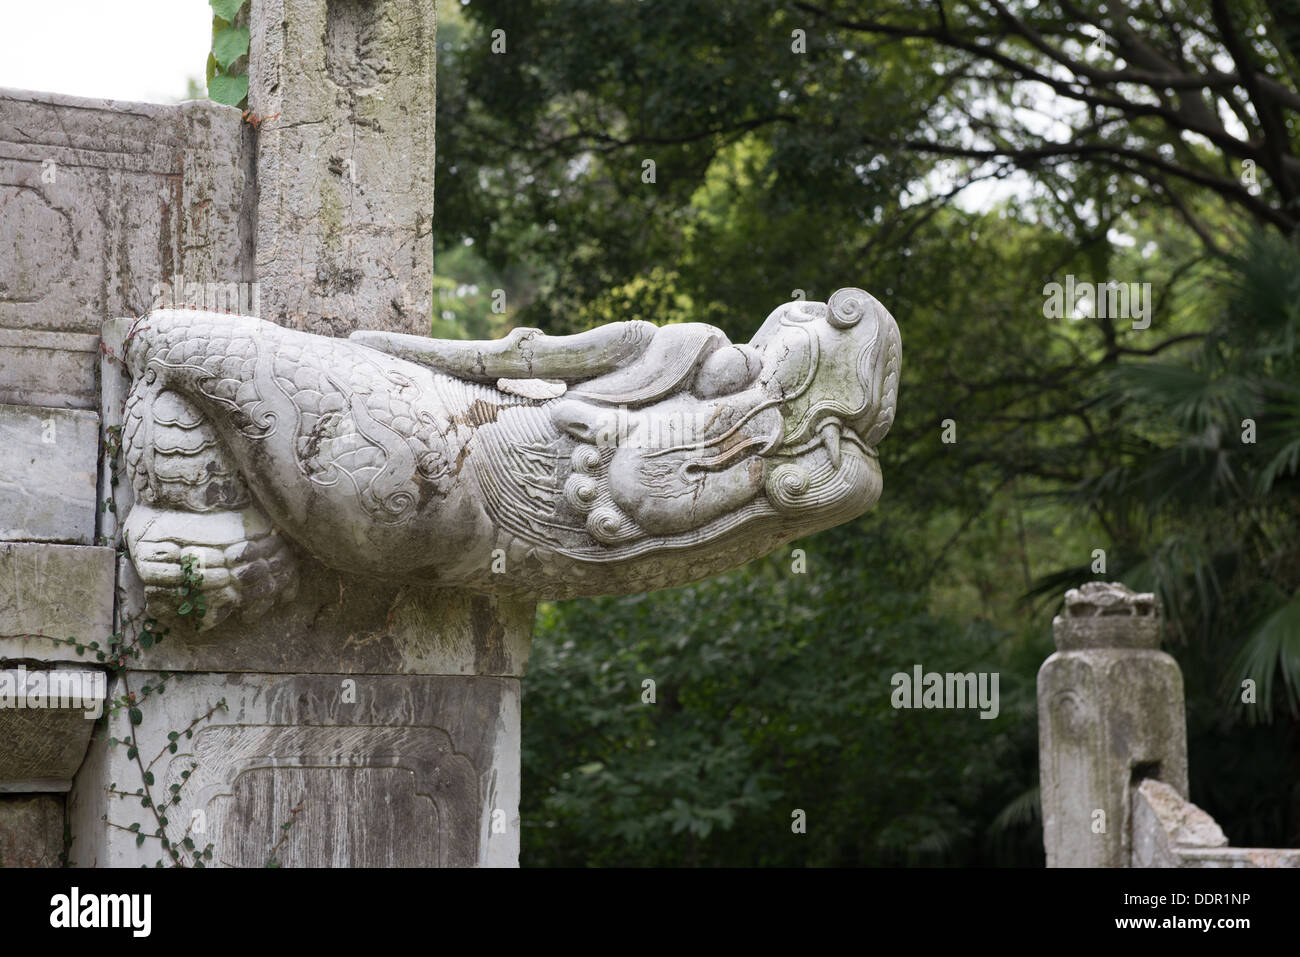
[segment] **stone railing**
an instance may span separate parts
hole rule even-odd
[[[1118,584],[1090,583],[1067,593],[1064,612],[1053,621],[1057,651],[1045,661],[1037,677],[1043,834],[1048,867],[1300,867],[1300,850],[1231,847],[1215,819],[1189,801],[1185,710],[1182,675],[1174,659],[1160,650],[1160,609],[1153,594],[1136,594]]]

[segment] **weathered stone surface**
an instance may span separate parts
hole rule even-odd
[[[122,528],[154,618],[172,618],[186,555],[203,560],[211,628],[239,610],[250,623],[297,594],[305,554],[349,575],[531,598],[641,591],[692,581],[740,564],[796,538],[857,517],[877,502],[883,484],[875,450],[893,421],[901,359],[898,328],[883,307],[861,289],[842,289],[827,303],[795,301],[775,309],[748,345],[734,345],[710,325],[619,322],[575,336],[553,337],[522,329],[497,342],[460,342],[365,332],[344,341],[284,329],[265,321],[181,310],[155,312],[125,333],[123,320],[105,325],[105,342],[127,341],[123,358],[132,378],[123,425],[124,463],[135,496]]]
[[[178,841],[188,832],[200,849],[212,842],[214,866],[264,866],[273,855],[282,866],[514,866],[518,856],[519,685],[516,679],[481,677],[191,675],[141,704],[143,723],[133,729],[146,763],[159,753],[151,795],[166,795],[176,783],[181,803],[167,810],[169,840]],[[111,823],[153,834],[159,824],[137,799],[109,795],[108,784],[131,793],[144,784],[124,748],[95,741],[68,804],[74,838],[70,859],[76,866],[138,866],[166,858],[156,838],[138,847],[133,834],[99,822],[106,813]],[[167,753],[169,730],[182,731],[224,698],[227,707],[195,727],[192,739],[181,734],[176,754]],[[110,719],[108,734],[131,734],[124,714]],[[132,690],[157,681],[157,675],[132,673]]]
[[[1228,847],[1228,839],[1211,816],[1163,782],[1147,779],[1134,789],[1132,828],[1132,867],[1217,867],[1240,868],[1269,867],[1300,867],[1300,850]]]
[[[0,328],[0,403],[63,408],[90,408],[94,405],[95,385],[95,369],[99,348],[99,337],[92,334]]]
[[[1162,652],[1137,646],[1158,626],[1158,608],[1119,586],[1104,586],[1127,592],[1130,607],[1141,610],[1134,615],[1066,615],[1054,622],[1058,645],[1082,650],[1059,650],[1047,659],[1038,674],[1038,701],[1041,794],[1047,867],[1128,867],[1131,854],[1131,789],[1136,780],[1149,778],[1164,782],[1183,797],[1187,794],[1186,726],[1182,677],[1175,660]],[[1074,593],[1084,606],[1097,606]],[[1121,647],[1104,647],[1111,640]],[[1097,598],[1098,589],[1087,589]]]
[[[0,867],[19,868],[49,868],[61,866],[61,856],[64,844],[64,796],[47,794],[25,795],[0,795]]]
[[[1133,795],[1132,838],[1132,867],[1181,867],[1180,851],[1186,847],[1211,848],[1227,846],[1228,840],[1213,818],[1163,782],[1147,779],[1137,786]]]
[[[109,101],[0,89],[0,401],[95,409],[93,338],[106,317],[147,313],[158,297],[161,286],[180,274],[200,283],[235,283],[251,279],[252,210],[245,200],[244,128],[238,110],[203,101],[167,106]]]
[[[1192,848],[1178,849],[1179,867],[1190,868],[1300,868],[1300,849],[1286,849],[1232,847],[1216,848]]]
[[[1188,801],[1186,735],[1182,676],[1174,659],[1157,650],[1161,628],[1159,603],[1153,594],[1135,594],[1121,584],[1092,582],[1067,592],[1064,613],[1053,621],[1057,649],[1039,670],[1038,687],[1040,766],[1044,840],[1048,867],[1300,867],[1300,851],[1227,847],[1228,840],[1212,817]]]
[[[1054,619],[1053,628],[1057,649],[1063,651],[1072,651],[1090,648],[1159,648],[1161,636],[1158,600],[1154,594],[1132,592],[1124,586],[1114,583],[1090,582],[1066,593],[1063,613]]]
[[[535,610],[534,601],[477,595],[468,592],[415,586],[398,586],[339,573],[310,559],[303,559],[301,580],[294,600],[281,603],[261,618],[234,617],[211,629],[199,631],[187,622],[174,622],[167,639],[149,652],[148,665],[159,670],[293,673],[479,675],[523,676],[528,661]],[[119,571],[126,586],[126,614],[141,613],[139,584],[129,563],[124,560]]]
[[[425,333],[431,311],[436,20],[434,0],[255,0],[251,16],[249,107],[262,119],[258,136],[257,274],[262,286],[263,316],[279,324],[339,336],[360,327]]]
[[[85,656],[78,656],[72,647],[49,640],[75,637],[85,642],[94,640],[103,645],[113,631],[114,577],[115,552],[110,547],[0,543],[0,661],[27,660],[90,663]]]
[[[0,669],[0,739],[6,744],[0,752],[0,793],[23,793],[68,790],[85,754],[94,721],[103,713],[106,687],[104,673],[90,668],[19,666]]]
[[[99,415],[86,411],[0,404],[0,517],[0,540],[92,544],[96,533],[96,499]]]

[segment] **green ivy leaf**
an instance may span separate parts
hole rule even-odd
[[[247,96],[249,79],[246,74],[234,77],[224,74],[219,74],[212,77],[208,83],[209,98],[215,102],[236,107]]]
[[[223,70],[227,68],[241,56],[248,52],[249,46],[249,31],[247,27],[228,27],[221,30],[213,37],[212,46],[212,54]]]
[[[155,780],[154,776],[152,772],[146,771],[143,776],[143,779],[146,785],[151,786],[153,785]]]
[[[140,709],[134,707],[129,710],[129,720],[132,725],[139,725],[142,723],[143,719],[142,713]]]
[[[209,4],[215,16],[232,23],[237,13],[241,9],[246,0],[209,0]]]

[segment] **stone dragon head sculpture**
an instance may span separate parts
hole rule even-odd
[[[876,504],[883,486],[876,450],[894,419],[901,360],[899,331],[889,312],[864,291],[847,287],[823,302],[794,301],[774,309],[749,344],[735,345],[711,325],[619,322],[567,337],[521,328],[497,341],[440,340],[382,332],[360,332],[345,340],[316,336],[246,317],[187,310],[158,310],[134,324],[123,356],[131,379],[122,442],[134,497],[123,533],[154,617],[171,617],[186,554],[200,560],[210,627],[234,611],[255,616],[294,592],[302,554],[351,574],[548,598],[639,591],[685,583],[735,566],[799,537],[857,517]]]

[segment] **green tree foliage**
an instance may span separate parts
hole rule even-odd
[[[517,275],[511,320],[561,333],[623,318],[708,321],[745,340],[775,303],[855,283],[876,293],[899,319],[906,349],[898,421],[881,450],[886,492],[876,514],[806,541],[808,574],[793,575],[783,554],[710,582],[660,594],[545,607],[525,697],[525,863],[1038,863],[1033,675],[1050,648],[1047,623],[1063,589],[1098,576],[1160,591],[1187,681],[1193,792],[1238,842],[1279,845],[1300,840],[1295,708],[1300,679],[1296,500],[1295,249],[1283,240],[1296,226],[1299,9],[1294,1],[1055,2],[476,0],[441,11],[437,228],[444,248],[469,242],[481,275]],[[1000,670],[1005,705],[996,722],[969,713],[896,711],[889,706],[889,675],[918,663],[936,671]],[[1149,329],[1112,314],[1073,319],[1045,314],[1044,291],[1066,279],[1151,283]],[[1261,696],[1253,711],[1240,707],[1240,679],[1254,676]],[[792,809],[808,811],[808,835],[790,833]],[[658,703],[640,703],[643,679],[657,681]],[[1256,422],[1257,443],[1240,442],[1244,418]]]
[[[869,531],[835,530],[818,538],[805,574],[791,574],[792,555],[779,553],[728,576],[667,592],[545,607],[525,687],[524,862],[538,865],[849,865],[1042,860],[1032,838],[1007,836],[990,822],[1019,795],[1035,761],[1033,669],[1015,669],[1006,633],[986,623],[963,624],[933,617],[915,583],[923,572],[906,542],[912,530],[891,519],[874,523]],[[891,676],[918,664],[1003,673],[1000,720],[980,719],[977,712],[899,711],[890,706]],[[792,814],[806,815],[806,833],[795,833]]]
[[[1120,411],[1136,446],[1122,466],[1080,487],[1079,494],[1131,536],[1128,551],[1142,559],[1126,573],[1135,582],[1159,589],[1172,620],[1192,646],[1217,653],[1214,670],[1224,676],[1228,696],[1250,720],[1300,716],[1300,544],[1294,531],[1300,506],[1300,367],[1296,346],[1300,323],[1300,252],[1294,243],[1269,232],[1254,235],[1241,254],[1229,257],[1208,301],[1214,321],[1195,350],[1177,360],[1141,362],[1115,368],[1108,398]],[[1259,700],[1251,705],[1241,701],[1242,681],[1255,682]],[[1215,639],[1234,630],[1246,636],[1240,646]],[[1222,657],[1235,653],[1231,666]]]

